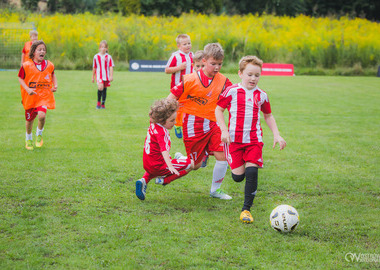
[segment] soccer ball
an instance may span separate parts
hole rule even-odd
[[[299,223],[299,216],[297,211],[294,207],[287,205],[279,205],[271,212],[270,217],[270,221],[272,228],[280,232],[282,232],[286,233],[291,232],[295,230]]]

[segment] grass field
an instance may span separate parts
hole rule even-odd
[[[213,199],[208,196],[214,162],[212,157],[208,166],[164,187],[149,183],[146,201],[139,201],[135,195],[135,181],[142,176],[142,149],[148,125],[147,113],[153,100],[168,96],[169,76],[164,74],[115,72],[115,81],[109,89],[106,110],[96,110],[96,86],[91,83],[91,71],[58,71],[59,90],[56,94],[57,108],[48,112],[44,135],[44,148],[31,151],[24,149],[25,131],[23,114],[16,71],[0,72],[2,105],[0,109],[1,130],[0,157],[0,269],[273,269],[364,269],[379,268],[380,240],[380,186],[379,175],[380,131],[380,79],[373,77],[320,77],[316,76],[276,77],[261,77],[260,86],[269,94],[273,112],[281,133],[288,145],[284,151],[272,150],[272,135],[264,122],[264,154],[265,168],[259,172],[259,187],[253,211],[255,222],[249,225],[240,223],[239,217],[244,195],[244,183],[234,183],[229,170],[222,186],[233,198],[232,202]],[[292,204],[300,214],[300,225],[293,234],[280,234],[269,226],[269,213],[279,204]],[[172,133],[172,154],[179,150],[184,152],[183,143]],[[346,261],[346,253],[365,254],[360,260]],[[236,83],[238,75],[230,75],[231,80]],[[365,261],[365,256],[378,260]]]

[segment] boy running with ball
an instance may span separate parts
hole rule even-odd
[[[231,168],[233,181],[240,182],[246,178],[244,203],[240,217],[241,221],[248,223],[253,223],[253,218],[250,212],[257,191],[258,179],[258,168],[263,167],[262,150],[263,144],[262,135],[262,131],[260,123],[260,111],[262,111],[266,122],[274,136],[274,140],[273,149],[278,142],[281,150],[285,148],[286,144],[285,140],[281,137],[274,118],[271,112],[271,108],[267,94],[257,86],[261,75],[263,61],[254,56],[244,56],[239,63],[239,75],[241,82],[226,89],[221,95],[216,107],[215,114],[217,121],[222,133],[220,138],[225,144],[224,151],[228,162]],[[229,127],[227,128],[224,120],[223,113],[226,108],[229,110]]]

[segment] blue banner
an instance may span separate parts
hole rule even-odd
[[[167,63],[166,61],[156,60],[130,60],[129,62],[130,66],[129,67],[129,71],[134,72],[164,72]]]

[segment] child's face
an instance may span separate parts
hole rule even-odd
[[[193,66],[195,71],[198,71],[204,67],[204,63],[201,61],[195,61],[193,65],[195,66]]]
[[[102,44],[101,43],[99,47],[99,51],[101,54],[105,54],[107,51],[107,46],[103,43]]]
[[[223,62],[223,60],[215,60],[214,58],[210,57],[207,59],[203,58],[202,61],[202,62],[204,65],[203,70],[206,76],[211,78],[215,76],[220,70],[222,66]]]
[[[38,40],[38,35],[33,34],[33,35],[30,36],[30,39],[32,42],[33,43]]]
[[[34,57],[33,60],[37,63],[39,63],[43,61],[44,59],[45,54],[46,56],[46,48],[44,44],[39,44],[41,45],[38,45],[34,53]]]
[[[177,45],[179,49],[180,50],[185,53],[186,53],[186,54],[190,52],[192,47],[191,42],[189,38],[181,38],[179,41],[179,43]]]
[[[163,126],[167,129],[169,130],[172,129],[175,123],[177,112],[174,112],[166,121],[164,125]]]
[[[258,65],[248,64],[247,65],[243,71],[241,73],[240,69],[238,73],[242,81],[241,83],[243,87],[244,87],[249,90],[251,90],[256,87],[259,81],[261,74],[261,69]]]

